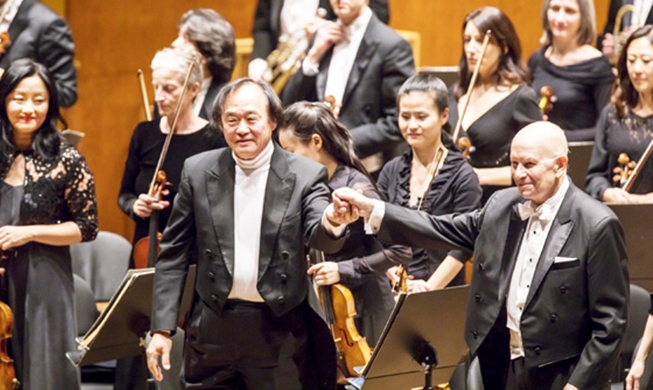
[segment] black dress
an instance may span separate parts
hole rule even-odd
[[[653,138],[653,115],[643,118],[628,110],[622,119],[618,118],[615,107],[611,103],[603,110],[597,128],[597,132],[588,171],[586,182],[586,191],[596,199],[601,200],[606,189],[619,186],[612,179],[614,174],[613,169],[619,165],[617,161],[620,153],[627,153],[631,160],[638,161]],[[653,191],[653,161],[649,158],[631,188],[630,193],[639,194],[645,194]]]
[[[378,258],[385,259],[389,256],[393,263],[407,263],[410,259],[410,251],[404,247],[389,249],[384,252],[384,246],[374,237],[365,233],[362,219],[350,225],[350,234],[343,247],[339,252],[325,256],[327,260],[338,262],[338,269],[341,279],[340,283],[351,290],[356,303],[356,313],[355,322],[359,332],[366,337],[369,345],[374,347],[395,304],[389,281],[382,268],[377,272],[361,265]],[[362,190],[366,196],[379,199],[379,195],[367,177],[353,168],[339,164],[329,181],[329,185],[332,190],[343,187],[348,187]]]
[[[461,136],[468,136],[475,150],[470,155],[470,164],[475,168],[492,168],[509,166],[510,145],[515,134],[524,127],[529,124],[542,119],[542,115],[534,91],[528,86],[519,86],[511,93],[482,115],[467,129],[461,129]],[[506,187],[500,186],[483,186],[483,194],[481,204],[485,203],[492,193]],[[457,123],[459,114],[455,99],[450,99],[450,123]]]
[[[480,206],[481,188],[478,183],[478,179],[471,166],[464,160],[459,152],[449,150],[443,165],[431,184],[427,197],[423,202],[421,210],[433,215],[468,212],[476,209]],[[387,202],[407,207],[410,199],[410,171],[412,158],[412,149],[397,157],[384,166],[378,181],[379,191],[383,199]],[[413,276],[417,279],[427,280],[449,254],[464,263],[471,257],[472,253],[464,250],[425,250],[421,248],[413,248],[413,257],[408,266],[408,274]],[[449,285],[459,285],[465,283],[464,268]]]
[[[15,320],[11,345],[17,377],[22,384],[21,389],[80,389],[79,373],[65,356],[66,352],[78,350],[75,340],[77,333],[75,315],[73,277],[69,246],[55,246],[34,242],[7,251],[10,258],[2,263],[6,269],[9,305],[13,311]],[[2,182],[2,224],[23,225],[49,225],[72,221],[79,227],[83,242],[95,239],[98,229],[96,198],[93,176],[81,154],[62,140],[59,153],[50,161],[44,160],[32,151],[22,151],[25,161],[25,178],[22,186],[12,187],[3,182],[17,154],[12,154],[8,160],[3,162],[0,171],[0,178]]]
[[[602,109],[609,103],[611,89],[614,78],[611,66],[606,56],[602,56],[568,66],[560,67],[553,64],[543,55],[549,46],[547,45],[538,50],[530,57],[528,64],[531,74],[534,90],[539,91],[542,86],[550,86],[558,100],[553,105],[553,109],[548,115],[549,121],[556,124],[566,131],[567,141],[590,141],[594,139],[596,122]]]
[[[130,143],[128,155],[125,165],[118,202],[121,210],[136,222],[133,244],[143,237],[148,236],[149,226],[149,218],[144,219],[135,215],[132,208],[139,195],[148,192],[149,186],[166,137],[159,129],[159,120],[139,123],[133,133]],[[159,232],[163,231],[167,223],[180,179],[184,161],[189,157],[202,152],[226,146],[226,142],[218,130],[208,124],[203,128],[195,133],[177,135],[173,135],[170,144],[169,149],[162,167],[167,176],[167,181],[171,183],[168,194],[164,199],[171,202],[170,206],[160,212],[159,221]],[[130,268],[134,267],[133,260],[130,260]]]

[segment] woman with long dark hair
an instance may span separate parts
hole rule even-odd
[[[612,96],[612,103],[605,107],[600,117],[586,181],[586,191],[595,198],[605,202],[627,204],[653,202],[653,160],[649,159],[638,176],[629,192],[620,187],[624,184],[622,180],[613,180],[616,168],[622,168],[618,161],[621,154],[626,153],[630,160],[639,161],[653,138],[653,61],[653,26],[647,25],[633,32],[625,44],[618,61],[618,86]]]
[[[528,72],[521,59],[521,45],[515,29],[509,18],[500,10],[494,7],[483,7],[473,11],[467,15],[463,23],[463,49],[459,64],[459,82],[454,86],[450,109],[450,122],[455,126],[468,98],[469,104],[461,124],[462,135],[468,137],[473,147],[469,155],[469,160],[479,178],[479,182],[483,187],[483,204],[495,190],[509,186],[512,182],[509,163],[509,149],[513,136],[523,127],[542,118],[535,93],[528,85]],[[484,57],[481,63],[482,43],[488,30],[492,33]],[[467,93],[475,67],[480,67],[475,85],[473,85],[469,97]]]
[[[26,58],[13,62],[0,78],[0,132],[0,246],[3,256],[2,266],[6,268],[7,299],[14,313],[14,330],[10,345],[17,376],[22,389],[76,389],[80,387],[78,370],[65,358],[65,353],[77,350],[72,267],[68,245],[94,239],[98,230],[96,199],[93,175],[80,152],[65,142],[56,129],[58,121],[65,123],[59,111],[56,88],[52,76],[44,66]]]
[[[367,338],[369,344],[373,346],[376,342],[394,305],[394,302],[390,285],[384,275],[384,271],[393,264],[402,264],[410,260],[410,251],[404,247],[392,247],[385,249],[373,236],[365,235],[362,219],[349,227],[351,233],[344,246],[337,254],[325,255],[325,261],[312,266],[309,271],[317,285],[331,285],[335,283],[341,283],[352,291],[356,304],[357,315],[355,321],[359,332]],[[378,198],[378,194],[373,180],[356,156],[349,131],[341,124],[323,103],[298,102],[288,107],[285,112],[285,124],[278,132],[278,139],[283,148],[291,152],[302,155],[320,163],[327,168],[330,188],[350,187],[357,189],[370,197]]]

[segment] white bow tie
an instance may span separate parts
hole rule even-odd
[[[542,206],[537,210],[532,207],[530,201],[524,203],[518,204],[518,210],[521,220],[525,220],[532,217],[540,221],[544,222],[552,220],[553,216],[551,212],[550,207]]]

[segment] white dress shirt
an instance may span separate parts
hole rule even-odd
[[[639,14],[639,23],[634,23],[636,22],[634,13],[631,19],[632,23],[638,26],[643,26],[646,24],[646,20],[650,12],[653,5],[653,0],[634,0],[633,3],[634,7],[638,10]]]
[[[255,158],[251,160],[241,160],[232,152],[233,157],[236,162],[235,173],[234,202],[234,240],[235,238],[233,284],[228,298],[257,302],[264,302],[257,288],[259,264],[261,227],[265,193],[272,155],[274,150],[272,141],[270,141],[266,148]]]
[[[521,315],[527,299],[535,271],[554,219],[560,207],[569,186],[569,179],[565,178],[561,186],[555,194],[534,210],[530,200],[519,206],[522,220],[528,219],[527,227],[520,246],[506,299],[507,319],[507,326],[510,332],[510,339],[511,359],[523,357],[524,353],[520,328]]]

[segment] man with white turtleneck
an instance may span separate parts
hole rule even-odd
[[[175,204],[161,243],[161,253],[156,265],[151,329],[153,336],[147,351],[149,369],[156,379],[161,380],[164,373],[159,366],[159,357],[164,370],[169,368],[170,336],[176,328],[180,299],[192,253],[197,253],[197,277],[192,308],[187,323],[182,388],[267,389],[334,389],[336,368],[334,343],[317,307],[313,289],[309,285],[307,274],[306,246],[314,247],[328,253],[338,251],[343,243],[345,226],[336,223],[352,217],[345,208],[335,210],[330,203],[326,169],[310,160],[286,152],[272,141],[273,131],[284,123],[281,102],[269,85],[250,79],[239,79],[220,90],[211,115],[221,129],[230,148],[200,154],[186,160]]]

